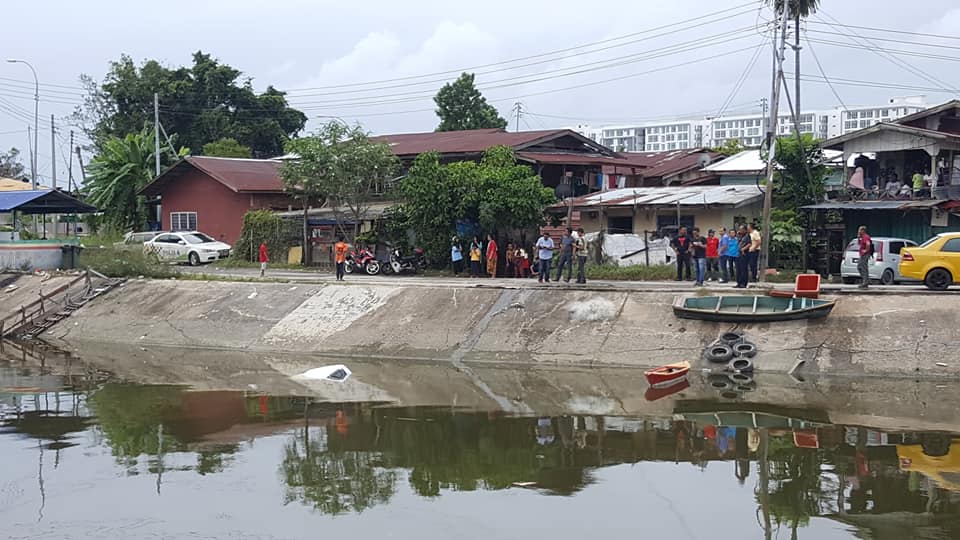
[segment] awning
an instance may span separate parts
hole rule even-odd
[[[954,201],[947,201],[939,199],[924,199],[922,200],[877,200],[855,201],[829,201],[811,205],[803,206],[802,209],[809,210],[903,210],[924,210],[940,206],[949,204]]]
[[[27,190],[23,191],[0,192],[0,213],[16,211],[25,214],[55,214],[78,213],[89,213],[98,212],[96,208],[60,191],[52,190]]]

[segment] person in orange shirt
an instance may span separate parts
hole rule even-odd
[[[344,278],[344,272],[346,256],[348,251],[348,246],[344,241],[342,236],[338,236],[336,244],[334,246],[336,269],[336,279],[341,282]]]
[[[487,272],[492,279],[496,277],[498,258],[498,246],[492,234],[488,234],[487,237],[488,241],[486,254]]]

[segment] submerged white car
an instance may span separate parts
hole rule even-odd
[[[231,252],[231,245],[218,241],[203,233],[195,231],[189,232],[179,232],[163,233],[144,243],[144,252],[147,256],[154,257],[161,261],[167,262],[188,263],[193,266],[211,262],[229,257]]]

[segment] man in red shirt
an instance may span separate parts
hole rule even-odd
[[[720,255],[719,250],[719,244],[720,240],[713,229],[708,230],[708,236],[706,241],[707,275],[707,281],[717,281],[719,278],[719,259]]]
[[[861,278],[861,283],[858,287],[862,289],[868,288],[869,284],[869,259],[873,256],[874,248],[870,237],[865,226],[860,226],[858,230],[859,244],[859,257],[857,265],[858,271]]]
[[[265,242],[262,242],[259,248],[260,275],[260,277],[264,277],[268,261],[269,263],[267,248]]]

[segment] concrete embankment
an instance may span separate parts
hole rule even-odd
[[[408,284],[301,284],[134,280],[85,306],[72,317],[44,334],[44,339],[68,348],[99,343],[127,344],[143,348],[162,346],[352,357],[445,362],[468,373],[487,362],[499,365],[603,367],[649,367],[684,359],[697,360],[703,348],[732,325],[675,319],[671,306],[679,293],[635,290],[581,290],[548,286],[509,288],[467,286],[425,287]],[[739,327],[761,350],[755,359],[758,370],[784,373],[802,360],[801,372],[849,376],[894,376],[922,378],[960,378],[959,295],[884,295],[842,295],[832,314],[825,320],[743,325]]]

